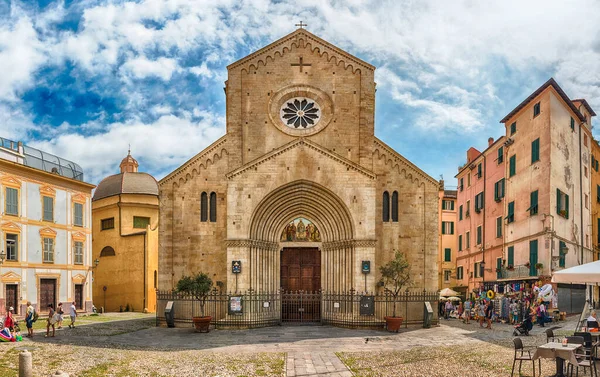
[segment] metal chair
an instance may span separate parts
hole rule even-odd
[[[585,368],[590,368],[590,374],[598,377],[596,366],[592,354],[591,349],[586,349],[586,338],[591,345],[591,335],[587,333],[579,333],[575,333],[575,336],[570,336],[566,337],[567,343],[578,344],[582,344],[584,353],[576,353],[577,364],[569,363],[567,367],[567,372],[571,377],[574,371],[574,367],[578,368],[577,369],[576,376],[578,376],[579,367],[584,368],[584,374],[585,372]]]
[[[521,375],[521,371],[522,361],[532,361],[533,365],[533,377],[536,375],[535,360],[533,360],[531,352],[532,346],[526,347],[524,346],[520,338],[514,338],[513,340],[515,351],[512,369],[511,373],[511,377],[513,376],[516,363],[516,361],[519,361],[519,375]],[[541,376],[541,361],[539,358],[538,361],[540,374]]]

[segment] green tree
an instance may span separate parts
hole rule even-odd
[[[201,316],[204,317],[204,308],[206,300],[210,291],[212,287],[212,281],[208,275],[204,273],[200,272],[194,276],[183,276],[178,282],[176,286],[176,291],[179,292],[191,295],[198,300],[199,300],[200,304]]]
[[[379,268],[385,290],[391,294],[394,298],[393,317],[396,317],[396,308],[398,295],[399,295],[402,288],[410,285],[410,266],[404,254],[397,250],[395,250],[395,257],[387,263]]]

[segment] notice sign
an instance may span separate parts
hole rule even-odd
[[[361,296],[360,299],[360,315],[363,315],[370,316],[374,315],[375,308],[374,305],[374,296]]]
[[[241,315],[243,312],[242,301],[242,297],[240,296],[231,296],[229,300],[229,314],[237,315]]]

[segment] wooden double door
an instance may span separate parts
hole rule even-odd
[[[13,307],[14,311],[13,313],[18,315],[19,313],[18,296],[19,298],[18,291],[18,285],[16,284],[6,284],[5,287],[6,306],[6,310],[8,310],[8,308]]]
[[[321,254],[319,248],[284,248],[281,252],[281,270],[280,270],[282,294],[282,322],[320,322],[321,297],[320,293],[321,283]]]
[[[56,279],[40,279],[40,285],[39,289],[40,299],[40,303],[39,312],[47,312],[49,303],[54,305],[52,306],[56,309],[57,282]]]

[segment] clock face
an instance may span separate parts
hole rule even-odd
[[[289,127],[295,129],[307,129],[315,126],[321,118],[321,110],[319,104],[314,100],[304,97],[294,97],[296,98],[291,98],[283,103],[280,110],[280,117],[282,122]]]

